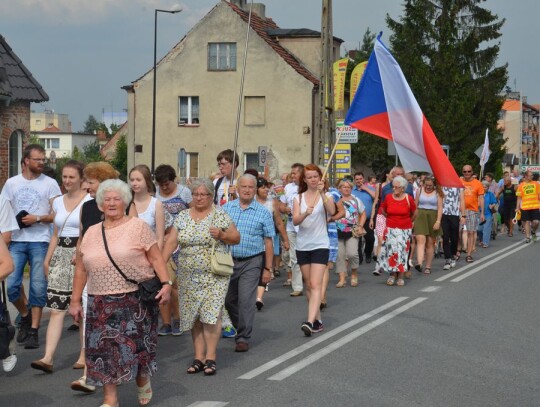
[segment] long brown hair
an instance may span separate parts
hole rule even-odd
[[[433,182],[434,188],[436,192],[440,197],[444,199],[444,193],[441,187],[436,180],[436,179],[433,175],[427,174],[424,179],[424,184],[426,180],[431,181]],[[424,185],[422,185],[422,189],[424,189]]]
[[[141,173],[145,181],[147,187],[147,191],[150,193],[155,193],[156,189],[154,183],[152,182],[150,169],[147,165],[141,164],[137,165],[130,170],[128,177],[128,180],[133,171],[137,171]]]
[[[298,194],[303,193],[307,191],[308,187],[307,188],[307,184],[305,181],[305,173],[308,171],[316,171],[319,175],[319,176],[322,180],[322,172],[320,168],[315,164],[312,163],[307,165],[302,169],[299,179]]]

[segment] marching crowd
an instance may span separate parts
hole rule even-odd
[[[385,275],[387,286],[403,286],[414,270],[430,275],[435,256],[444,256],[443,270],[454,268],[462,255],[467,263],[473,263],[476,251],[487,248],[500,231],[512,237],[518,227],[525,235],[525,242],[535,241],[540,215],[540,185],[531,172],[506,174],[498,183],[490,173],[479,179],[468,164],[462,168],[463,188],[441,187],[433,176],[410,174],[397,165],[378,178],[357,172],[330,185],[318,165],[296,163],[279,179],[268,179],[251,169],[238,173],[239,156],[227,149],[217,155],[218,174],[210,179],[195,179],[181,186],[171,165],[159,165],[153,175],[144,164],[130,170],[127,183],[120,180],[117,171],[104,161],[85,165],[72,159],[62,168],[62,185],[44,174],[46,153],[41,145],[32,144],[23,149],[22,174],[8,179],[0,196],[0,279],[7,282],[7,296],[18,312],[18,331],[3,360],[4,371],[11,371],[17,362],[14,341],[27,349],[37,349],[43,308],[50,310],[42,357],[30,364],[32,368],[53,374],[54,360],[68,311],[80,333],[80,354],[73,367],[85,373],[71,384],[72,390],[90,393],[103,386],[103,407],[118,407],[117,385],[135,380],[139,405],[149,404],[153,394],[150,378],[157,371],[156,354],[158,336],[179,335],[190,330],[194,355],[185,372],[213,376],[217,371],[217,348],[220,337],[234,337],[236,352],[249,352],[256,314],[264,308],[264,296],[271,281],[283,272],[292,297],[306,296],[307,306],[300,329],[307,338],[324,330],[321,313],[328,305],[326,294],[331,272],[337,274],[336,288],[357,287],[360,264],[373,263],[373,276]],[[149,301],[143,291],[154,282],[154,287]],[[28,293],[23,286],[25,269],[29,274]]]

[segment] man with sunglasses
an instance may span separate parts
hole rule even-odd
[[[533,242],[537,240],[536,232],[540,221],[540,184],[536,181],[533,180],[533,175],[532,171],[526,171],[523,177],[523,181],[519,185],[516,193],[517,197],[517,207],[521,212],[521,220],[524,225],[526,236],[525,244],[531,242],[531,234]]]
[[[462,170],[463,177],[461,178],[464,188],[465,214],[460,215],[465,219],[467,234],[467,252],[466,263],[473,263],[472,252],[476,237],[477,230],[480,223],[485,221],[484,214],[484,189],[480,181],[479,181],[473,177],[472,165],[465,165]]]
[[[60,188],[55,180],[43,174],[46,160],[44,148],[39,144],[30,144],[23,150],[23,170],[22,174],[12,177],[5,183],[2,195],[11,205],[16,216],[20,229],[13,231],[9,250],[14,262],[14,271],[7,279],[9,299],[21,314],[21,323],[17,337],[17,343],[25,343],[25,349],[34,349],[39,347],[38,330],[42,314],[42,309],[46,301],[47,282],[44,272],[43,264],[51,236],[49,225],[54,219],[49,202],[51,198],[61,195]],[[32,308],[30,313],[21,291],[24,268],[28,261],[30,268],[30,286],[28,304]]]

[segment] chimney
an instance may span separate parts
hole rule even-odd
[[[252,9],[253,13],[257,14],[260,18],[264,20],[265,18],[265,4],[261,3],[253,3],[253,5]],[[249,11],[249,6],[247,6],[245,11]]]
[[[230,3],[235,5],[239,7],[240,9],[245,10],[246,10],[246,0],[230,0]]]

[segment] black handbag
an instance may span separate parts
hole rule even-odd
[[[110,261],[117,270],[127,282],[138,285],[139,293],[139,297],[140,301],[147,305],[156,305],[158,301],[156,297],[162,287],[162,284],[158,277],[156,276],[148,280],[142,282],[138,282],[132,279],[130,279],[125,275],[114,261],[111,256],[108,247],[105,234],[105,229],[102,221],[102,233],[104,244],[105,249]]]
[[[0,301],[0,311],[1,309],[0,318],[0,360],[2,360],[12,355],[9,348],[10,343],[13,339],[15,335],[15,327],[11,323],[9,312],[7,306],[7,299],[5,283],[6,282],[2,281],[2,289]]]

